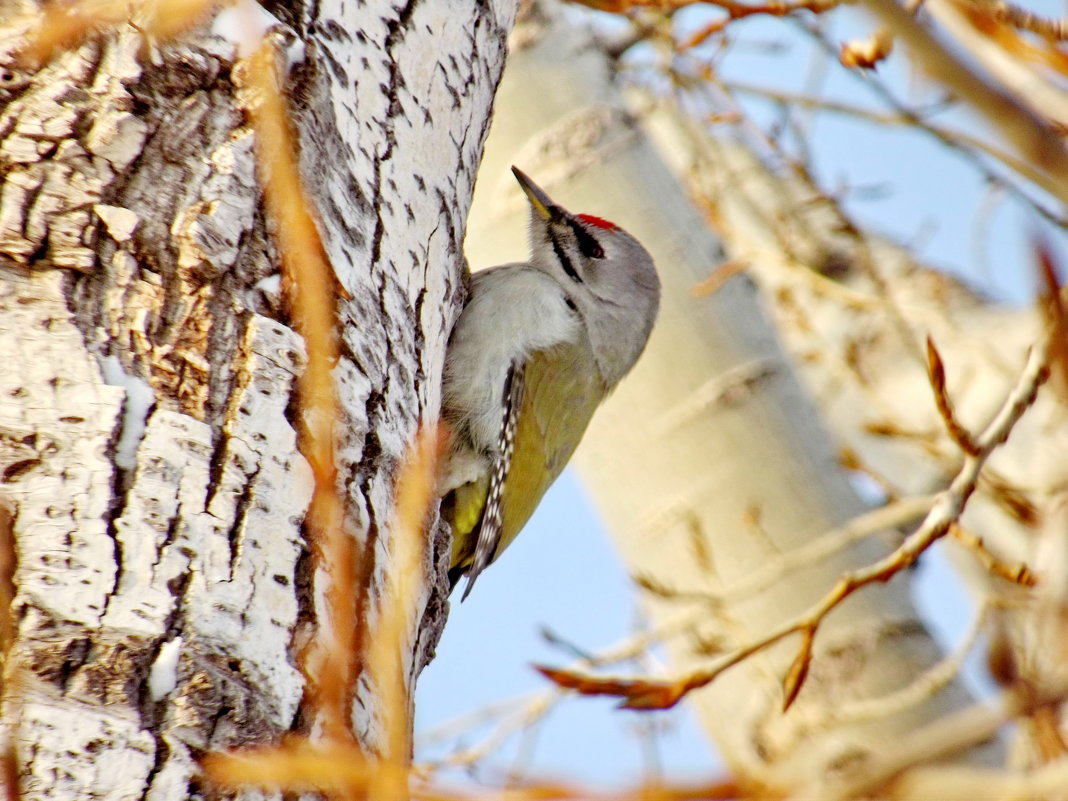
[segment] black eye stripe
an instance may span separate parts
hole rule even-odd
[[[551,242],[554,252],[564,271],[571,279],[577,283],[582,283],[582,279],[575,269],[568,256],[555,237],[550,235]]]
[[[568,221],[576,237],[581,252],[588,258],[594,258],[598,259],[603,258],[604,254],[603,249],[596,239],[578,221],[568,219]]]

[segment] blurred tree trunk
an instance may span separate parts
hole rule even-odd
[[[300,651],[314,630],[325,576],[313,569],[301,527],[313,484],[298,445],[294,382],[305,356],[279,295],[278,258],[265,215],[233,31],[257,17],[251,5],[230,14],[229,40],[202,25],[172,43],[152,39],[126,24],[64,52],[36,71],[18,65],[15,51],[40,24],[35,3],[26,1],[0,19],[0,355],[0,504],[9,512],[2,561],[15,561],[4,675],[4,739],[15,744],[22,798],[184,799],[211,792],[197,783],[195,759],[207,750],[271,740],[302,725]],[[396,6],[327,2],[275,4],[272,10],[295,30],[291,84],[301,162],[329,259],[346,296],[337,302],[342,356],[335,370],[344,417],[338,431],[337,458],[352,531],[371,577],[357,603],[362,626],[373,620],[390,554],[393,476],[420,419],[437,415],[443,349],[461,294],[461,237],[514,7],[509,2]],[[444,620],[432,555],[426,554],[421,604],[432,603],[422,629],[405,631],[409,682],[412,686]],[[354,689],[354,729],[372,753],[380,744],[382,723],[371,686]]]
[[[732,593],[755,573],[865,511],[838,459],[838,452],[783,348],[752,280],[734,276],[712,296],[696,297],[692,289],[727,259],[723,249],[611,82],[607,57],[579,22],[544,4],[517,28],[475,199],[466,247],[474,268],[523,257],[524,238],[518,222],[521,200],[502,177],[509,162],[519,164],[566,207],[611,218],[647,245],[656,260],[666,289],[660,318],[641,362],[597,415],[576,456],[580,472],[633,574],[654,590],[643,597],[656,627],[675,632],[667,641],[673,676],[706,666],[718,656],[757,639],[818,601],[845,571],[863,567],[887,552],[891,534],[870,538],[778,575],[769,585]],[[910,702],[893,703],[876,715],[860,711],[866,702],[900,690],[936,663],[941,654],[911,606],[907,576],[869,588],[851,597],[821,625],[812,669],[797,701],[784,716],[781,684],[800,644],[795,636],[731,669],[690,698],[732,769],[781,789],[853,774],[918,727],[964,705],[968,697],[956,681]]]
[[[1042,320],[1033,310],[1002,306],[984,298],[953,277],[920,264],[902,247],[862,232],[831,199],[802,177],[774,173],[747,147],[702,135],[690,121],[662,106],[653,113],[651,125],[660,153],[666,154],[690,191],[702,199],[731,257],[759,285],[770,316],[847,463],[877,478],[891,497],[919,495],[939,490],[960,462],[960,448],[945,434],[926,368],[926,337],[935,343],[946,366],[950,391],[959,419],[973,430],[988,419],[1014,383],[1029,348],[1042,336]],[[1064,442],[1058,401],[1041,395],[1034,409],[1014,428],[1011,446],[997,451],[991,459],[990,480],[981,485],[962,519],[1008,562],[1026,561],[1035,553],[1028,545],[1043,496],[1058,486]]]

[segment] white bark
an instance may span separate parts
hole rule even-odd
[[[293,390],[305,356],[277,295],[277,258],[262,209],[252,133],[230,80],[234,45],[202,28],[176,43],[150,43],[129,25],[63,53],[36,73],[15,66],[16,34],[33,28],[32,5],[0,21],[0,61],[6,71],[0,129],[0,355],[0,502],[13,511],[17,554],[16,636],[5,664],[5,727],[18,744],[23,798],[177,799],[200,795],[194,759],[206,750],[267,741],[300,725],[302,681],[296,661],[301,642],[314,631],[321,577],[310,572],[301,524],[311,492],[310,474],[295,442]],[[372,622],[391,551],[392,477],[419,420],[436,417],[444,344],[462,292],[460,239],[513,8],[510,3],[459,5],[320,2],[274,8],[296,27],[306,55],[292,76],[304,170],[331,264],[352,299],[339,302],[344,353],[335,371],[346,416],[337,447],[351,531],[375,565],[362,619]],[[420,620],[408,621],[407,652],[412,684],[443,622],[442,597],[435,597],[420,640]],[[353,720],[364,745],[375,751],[383,734],[372,689],[361,683]],[[432,598],[436,573],[429,553],[420,608]]]
[[[347,3],[338,3],[339,28],[321,23],[336,11],[319,4],[320,21],[308,39],[322,58],[324,79],[306,88],[311,106],[301,117],[304,174],[317,201],[326,248],[340,282],[352,298],[341,305],[342,349],[349,361],[339,377],[342,404],[350,430],[337,455],[342,479],[350,498],[354,529],[368,533],[364,553],[376,566],[367,619],[373,619],[390,548],[380,526],[391,518],[393,472],[421,419],[437,417],[443,352],[461,293],[462,237],[493,95],[504,58],[504,38],[515,14],[509,3],[461,8],[415,3],[400,11],[401,24],[379,9],[363,8],[346,17]],[[361,683],[356,725],[366,743],[378,743],[383,728],[373,701],[374,691]],[[413,647],[412,682],[444,619],[417,644],[420,620],[413,620],[406,637]],[[377,309],[385,310],[384,326],[367,326]],[[430,600],[429,591],[418,603],[439,606],[441,598]]]
[[[864,510],[849,486],[832,444],[783,353],[750,280],[734,278],[712,297],[696,299],[690,290],[723,260],[722,249],[606,79],[606,61],[571,18],[541,31],[537,24],[517,30],[484,163],[485,176],[476,195],[466,248],[473,264],[486,265],[517,258],[519,196],[494,179],[509,161],[518,164],[567,207],[608,217],[636,235],[655,256],[665,288],[662,312],[646,354],[595,419],[575,459],[632,572],[672,591],[697,595],[698,599],[647,598],[656,623],[667,630],[689,620],[668,644],[675,676],[710,663],[716,655],[752,641],[814,604],[844,571],[866,565],[885,549],[887,540],[871,539],[783,573],[770,586],[709,602],[743,583],[747,575],[791,553]],[[943,692],[923,694],[917,703],[892,705],[876,717],[855,714],[867,700],[894,692],[932,666],[940,655],[912,609],[904,577],[886,586],[870,587],[846,601],[820,628],[815,662],[799,699],[785,716],[779,685],[799,645],[792,639],[730,670],[691,697],[729,764],[743,775],[790,789],[858,770],[915,727],[963,703],[965,696],[953,683]]]

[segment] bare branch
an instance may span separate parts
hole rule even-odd
[[[609,695],[621,698],[623,708],[658,709],[672,707],[688,693],[708,684],[729,668],[795,633],[801,633],[808,644],[825,617],[854,592],[875,582],[884,582],[913,564],[928,547],[947,533],[951,525],[958,520],[975,488],[987,458],[1009,435],[1013,427],[1034,401],[1048,374],[1046,362],[1050,345],[1047,339],[1039,348],[1033,348],[1015,386],[991,421],[976,439],[976,453],[965,455],[964,464],[948,488],[940,493],[921,525],[892,553],[865,568],[844,575],[830,592],[803,615],[780,625],[764,636],[720,659],[711,667],[671,682],[642,679],[600,678],[569,671],[536,666],[541,673],[559,686],[588,695]],[[804,676],[804,668],[796,662],[791,674]],[[804,660],[808,648],[803,644],[799,659]],[[799,687],[788,686],[795,696]]]
[[[33,33],[19,55],[24,66],[43,64],[59,52],[74,46],[104,26],[121,24],[133,19],[139,30],[158,39],[167,39],[178,35],[200,22],[217,6],[217,0],[142,0],[133,4],[128,0],[82,0],[76,3],[53,2],[47,8],[42,19],[35,24]]]
[[[971,435],[958,421],[946,388],[946,379],[944,365],[931,337],[927,337],[926,343],[927,347],[928,373],[929,379],[933,389],[937,408],[950,437],[963,452],[972,456],[976,455],[978,448]]]
[[[894,0],[863,0],[864,4],[880,18],[892,33],[909,47],[915,62],[957,94],[979,112],[1015,146],[1022,156],[1036,168],[1040,185],[1068,205],[1068,152],[1059,133],[1029,107],[975,73],[957,56]]]
[[[963,544],[973,552],[987,571],[993,575],[1008,581],[1027,587],[1036,586],[1036,576],[1026,564],[1021,563],[1014,566],[1006,565],[998,560],[986,547],[982,539],[976,535],[966,530],[958,523],[954,523],[950,528],[950,533],[953,538]]]

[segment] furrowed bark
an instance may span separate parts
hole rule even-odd
[[[302,726],[299,648],[314,632],[324,574],[313,570],[301,525],[312,488],[308,466],[296,448],[301,409],[294,403],[294,384],[306,357],[279,292],[278,257],[264,210],[252,131],[234,43],[220,34],[246,23],[247,15],[213,31],[208,20],[173,42],[157,41],[127,23],[86,40],[35,70],[17,64],[16,52],[36,23],[36,4],[24,3],[0,19],[0,354],[0,502],[12,512],[16,552],[14,634],[5,663],[6,740],[17,745],[23,798],[181,799],[213,792],[199,783],[195,759],[205,751],[272,740]],[[390,549],[394,473],[420,420],[436,417],[444,345],[462,294],[461,235],[514,7],[505,2],[436,6],[325,2],[274,8],[296,29],[289,85],[305,181],[339,287],[338,324],[344,356],[334,369],[343,408],[336,449],[350,525],[370,577],[359,604],[371,637]],[[432,650],[445,613],[433,554],[427,553],[420,604],[431,608],[404,633],[410,688]],[[363,745],[373,754],[384,735],[373,688],[362,682],[353,695],[353,724]]]

